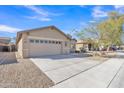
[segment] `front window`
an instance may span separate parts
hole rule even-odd
[[[58,44],[58,41],[56,41],[56,44]]]
[[[48,42],[51,43],[51,41]]]
[[[60,40],[58,43],[61,44]]]
[[[30,39],[30,43],[34,43],[34,40],[32,39]]]
[[[40,43],[43,43],[43,40],[40,40]]]
[[[39,43],[39,40],[35,40],[35,43]]]
[[[47,40],[45,40],[45,43],[47,43]]]
[[[55,42],[56,41],[52,41],[53,45]]]

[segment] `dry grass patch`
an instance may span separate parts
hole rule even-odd
[[[27,59],[21,59],[20,58],[19,63],[9,64],[4,65],[0,65],[0,87],[11,87],[18,88],[16,87],[23,88],[29,88],[34,87],[32,88],[49,87],[54,85],[54,84],[42,71],[29,60]]]

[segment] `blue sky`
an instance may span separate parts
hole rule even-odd
[[[58,6],[51,5],[33,6],[35,5],[29,6],[2,6],[1,4],[0,9],[0,36],[13,37],[15,37],[17,31],[22,31],[28,29],[36,28],[45,26],[54,25],[64,32],[67,33],[73,34],[72,31],[74,29],[79,29],[84,27],[85,25],[94,20],[103,18],[107,17],[107,12],[112,11],[118,11],[123,14],[124,10],[124,6],[90,6],[77,6],[67,5],[69,6],[57,5]]]

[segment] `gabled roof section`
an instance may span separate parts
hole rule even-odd
[[[36,31],[49,28],[53,28],[60,32],[62,34],[67,38],[70,40],[72,39],[63,32],[61,30],[54,26],[47,26],[45,27],[39,28],[31,29],[23,31],[17,32],[16,45],[18,43],[21,38],[23,33],[32,32],[30,31],[35,31],[38,30]]]

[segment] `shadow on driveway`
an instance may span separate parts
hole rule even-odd
[[[76,58],[89,57],[91,57],[87,54],[68,54],[66,55],[52,55],[48,56],[36,57],[38,58],[51,59],[56,60],[61,59],[65,59]]]

